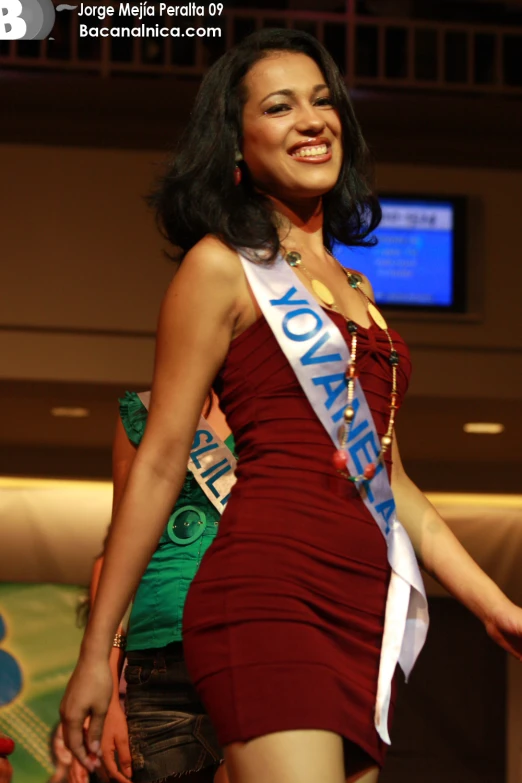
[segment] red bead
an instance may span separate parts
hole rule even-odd
[[[339,449],[333,455],[332,461],[334,466],[336,470],[341,471],[346,470],[348,461],[348,455],[345,450]]]
[[[0,734],[0,756],[7,756],[11,754],[15,749],[15,745],[14,741],[10,738],[3,734]]]
[[[242,178],[242,173],[241,168],[237,165],[236,164],[234,171],[234,183],[237,187],[240,183]]]
[[[375,475],[376,471],[376,467],[374,463],[369,463],[365,468],[363,474],[366,479],[371,480]]]

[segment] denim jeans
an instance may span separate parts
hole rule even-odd
[[[181,642],[174,642],[161,649],[133,651],[128,651],[125,678],[127,683],[126,708],[133,769],[133,781],[140,783],[153,783],[169,777],[198,771],[210,766],[217,766],[222,758],[222,752],[213,728],[202,704],[190,680],[185,664]]]

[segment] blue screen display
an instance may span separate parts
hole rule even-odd
[[[365,273],[374,288],[377,304],[402,306],[450,307],[454,304],[453,283],[453,257],[454,207],[452,203],[443,201],[438,202],[406,199],[394,199],[382,198],[380,202],[384,218],[375,233],[378,242],[373,248],[354,248],[336,244],[334,254],[344,266]]]

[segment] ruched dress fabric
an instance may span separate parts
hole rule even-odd
[[[291,729],[322,729],[334,732],[358,746],[382,767],[387,746],[380,740],[374,727],[374,710],[387,590],[390,576],[385,540],[353,484],[336,472],[332,464],[334,447],[303,392],[292,369],[263,316],[234,340],[214,385],[236,441],[238,457],[237,481],[220,523],[218,535],[205,556],[190,589],[185,607],[183,635],[188,670],[214,725],[222,745]],[[390,347],[385,333],[374,325],[368,329],[359,326],[357,360],[361,381],[380,437],[388,426],[391,385]],[[400,358],[398,378],[399,404],[403,398],[409,382],[411,367],[407,346],[396,332],[390,331]],[[328,312],[348,344],[349,336],[343,316]],[[387,470],[392,470],[388,453]]]

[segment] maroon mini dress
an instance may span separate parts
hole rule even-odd
[[[237,481],[220,523],[218,535],[206,554],[190,589],[184,612],[184,648],[188,669],[223,745],[285,730],[318,729],[333,731],[360,748],[382,767],[386,747],[374,728],[374,711],[387,591],[390,576],[385,539],[353,484],[338,474],[332,464],[334,446],[314,412],[264,317],[260,318],[233,341],[214,387],[235,438],[238,456]],[[385,333],[374,325],[368,329],[359,327],[357,361],[360,377],[380,437],[387,431],[391,386],[390,347]],[[407,389],[411,368],[408,350],[399,335],[390,329],[400,360],[398,371],[399,403]],[[349,336],[343,316],[328,312],[348,344]]]

